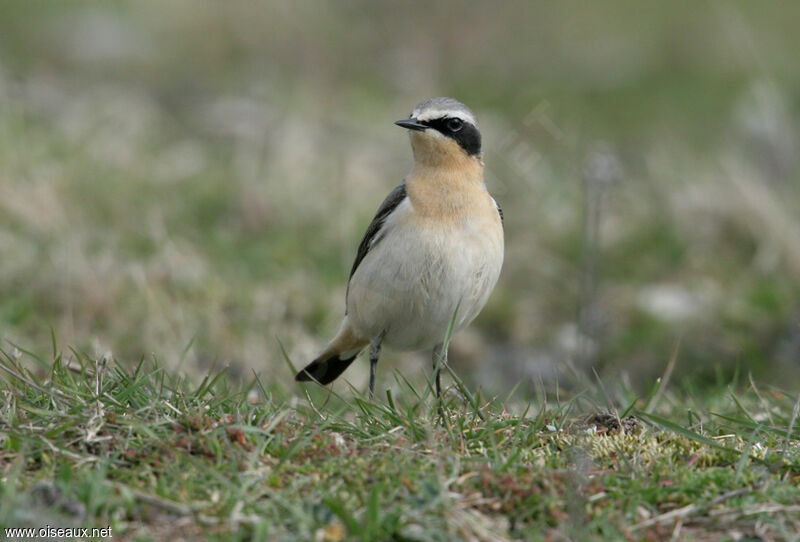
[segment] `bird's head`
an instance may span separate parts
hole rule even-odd
[[[426,100],[416,106],[408,119],[398,120],[395,124],[409,130],[412,148],[416,162],[429,166],[455,165],[466,160],[481,162],[481,136],[474,113],[466,106],[453,98],[439,97]]]

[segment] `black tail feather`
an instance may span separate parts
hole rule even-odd
[[[326,358],[321,357],[316,359],[295,375],[295,380],[303,382],[311,381],[315,381],[322,385],[326,385],[332,382],[341,375],[354,360],[360,351],[344,359],[340,358],[340,353]]]

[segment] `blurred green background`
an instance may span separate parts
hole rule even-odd
[[[193,373],[228,364],[232,374],[291,385],[277,339],[297,366],[311,359],[335,331],[344,309],[346,278],[362,233],[382,199],[410,169],[408,136],[392,124],[425,97],[453,95],[473,108],[481,122],[489,187],[506,213],[506,262],[499,285],[479,319],[453,341],[451,362],[459,373],[493,393],[507,392],[520,380],[523,394],[559,376],[561,383],[594,367],[601,376],[645,389],[677,350],[676,376],[699,385],[729,378],[736,370],[788,386],[800,380],[800,61],[800,4],[793,2],[464,3],[460,2],[61,2],[5,1],[0,8],[0,334],[6,352],[18,347],[49,356],[51,328],[61,345],[132,364],[144,357]],[[386,353],[380,385],[393,385],[388,367],[401,367],[419,381],[428,371],[428,354]],[[346,374],[351,383],[363,387],[368,365],[363,360]]]

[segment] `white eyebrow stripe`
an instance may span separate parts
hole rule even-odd
[[[471,115],[464,111],[458,110],[427,109],[419,112],[415,110],[412,114],[412,117],[416,118],[421,121],[426,121],[443,117],[458,118],[464,121],[469,122],[474,125],[476,125],[476,119]]]

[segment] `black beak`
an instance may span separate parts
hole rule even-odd
[[[422,131],[427,130],[428,126],[419,122],[416,118],[405,119],[396,121],[395,124],[404,128],[411,130],[418,131]]]

